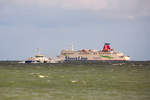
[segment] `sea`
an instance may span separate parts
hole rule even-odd
[[[1,61],[0,64],[0,100],[150,100],[150,61],[140,61],[116,62],[105,62],[107,61],[99,62],[69,62],[54,64],[21,64],[16,61]]]

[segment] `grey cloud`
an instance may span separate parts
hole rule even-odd
[[[25,0],[4,0],[0,1],[1,8],[0,9],[5,11],[10,8],[10,11],[13,11],[14,8],[18,9],[22,9],[23,10],[27,8],[36,8],[43,9],[44,12],[44,9],[62,9],[73,10],[86,11],[93,12],[101,14],[105,16],[118,17],[123,17],[134,16],[134,17],[139,16],[150,16],[150,1],[148,0],[27,0],[29,1]]]

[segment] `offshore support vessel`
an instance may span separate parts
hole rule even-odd
[[[19,62],[20,63],[50,63],[51,59],[51,58],[46,57],[45,55],[41,54],[39,49],[37,49],[38,53],[38,55],[37,53],[34,57],[30,57],[23,61]]]
[[[73,45],[71,45],[71,49],[69,50],[62,50],[60,56],[57,58],[61,61],[129,61],[130,59],[130,57],[128,56],[124,56],[124,54],[120,52],[118,52],[113,49],[111,49],[111,47],[110,43],[105,43],[103,49],[104,50],[95,50],[91,49],[87,50],[85,49],[79,50],[75,50],[73,49]]]

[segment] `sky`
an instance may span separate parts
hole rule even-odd
[[[110,42],[113,48],[117,51],[123,52],[125,56],[126,55],[130,56],[132,60],[150,60],[150,44],[149,46],[150,40],[150,0],[0,0],[0,60],[21,60],[33,56],[37,53],[36,49],[40,48],[41,53],[46,55],[52,57],[59,55],[62,49],[68,49],[72,41],[74,42],[74,48],[78,50],[83,48],[88,49],[94,49],[101,50],[105,42]]]

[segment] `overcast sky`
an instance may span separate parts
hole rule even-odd
[[[89,49],[102,49],[105,42],[111,42],[112,46],[116,51],[120,51],[127,55],[131,56],[131,60],[150,60],[150,38],[150,0],[0,0],[0,60],[20,60],[32,56],[36,55],[36,48],[40,48],[41,52],[42,53],[48,56],[54,56],[58,55],[62,49],[68,49],[72,41],[74,41],[75,49],[80,49],[84,48]]]

